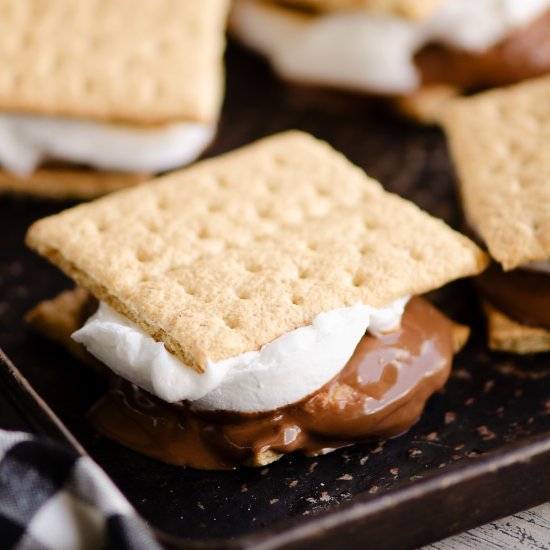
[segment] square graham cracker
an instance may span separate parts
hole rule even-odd
[[[456,87],[444,84],[431,84],[422,86],[415,91],[403,96],[396,96],[392,98],[397,111],[406,116],[422,124],[429,125],[433,125],[438,124],[445,109],[449,102],[460,95],[461,91]]]
[[[479,273],[488,263],[485,254],[468,239],[405,200],[384,191],[380,185],[323,142],[301,132],[287,132],[256,143],[132,189],[128,189],[35,222],[27,234],[27,244],[54,263],[87,290],[136,323],[189,366],[203,372],[208,360],[217,361],[256,349],[293,329],[310,324],[317,314],[361,302],[380,308],[407,294],[419,294],[438,287],[455,278]]]
[[[217,118],[222,95],[223,79],[222,59],[225,40],[224,31],[229,2],[225,0],[141,0],[137,3],[132,0],[0,0],[0,57],[3,63],[0,78],[0,110],[110,121],[124,121],[136,124],[151,125],[177,120],[212,122]]]
[[[353,10],[363,10],[378,13],[391,14],[397,16],[413,19],[421,19],[429,17],[441,4],[442,0],[279,0],[279,3],[291,6],[322,11]]]
[[[527,326],[519,323],[509,318],[485,301],[484,308],[487,319],[488,336],[489,346],[493,350],[509,352],[519,354],[529,354],[550,351],[550,331],[542,328]]]
[[[41,302],[28,312],[25,319],[28,324],[44,337],[61,345],[74,356],[84,363],[100,370],[98,360],[86,351],[85,347],[71,339],[71,334],[83,326],[88,317],[92,315],[97,307],[97,303],[85,289],[78,287],[72,290],[64,291],[52,299]]]
[[[491,255],[508,271],[526,263],[544,261],[550,258],[550,153],[547,146],[550,141],[550,77],[545,77],[466,98],[451,100],[443,116],[443,123],[458,174],[466,219],[485,242]]]
[[[151,178],[150,174],[114,172],[107,172],[74,168],[68,166],[64,168],[54,168],[46,167],[38,169],[30,175],[25,177],[20,177],[0,169],[0,194],[20,194],[52,199],[90,199],[128,187],[134,186]]]

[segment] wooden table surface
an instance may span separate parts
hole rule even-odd
[[[489,523],[478,528],[424,547],[422,550],[465,550],[469,549],[504,550],[516,549],[521,550],[546,550],[550,548],[550,502],[537,507],[494,522]]]

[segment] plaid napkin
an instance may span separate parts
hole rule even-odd
[[[160,549],[151,532],[103,471],[90,459],[49,441],[39,439],[25,433],[0,431],[0,547],[10,549],[68,550],[109,548],[126,549]]]

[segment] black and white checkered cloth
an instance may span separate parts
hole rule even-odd
[[[90,459],[49,441],[38,439],[24,433],[0,431],[0,549],[70,550],[107,548],[128,549],[160,549],[151,532],[103,471]]]

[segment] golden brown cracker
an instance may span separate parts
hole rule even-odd
[[[76,288],[61,293],[53,299],[41,302],[26,315],[26,321],[38,332],[45,337],[65,347],[69,352],[80,360],[95,367],[97,366],[97,360],[90,356],[83,346],[73,341],[71,337],[72,333],[81,328],[87,317],[93,313],[90,309],[91,294],[86,290],[81,288]]]
[[[486,265],[486,257],[475,244],[409,202],[383,190],[379,184],[324,143],[300,132],[288,132],[260,141],[242,149],[161,178],[152,183],[117,193],[36,222],[28,232],[27,243],[74,278],[76,282],[137,324],[192,368],[203,371],[208,360],[216,361],[255,349],[298,327],[310,324],[318,313],[362,302],[379,308],[407,294],[419,294],[438,287],[455,278],[479,273]]]
[[[550,331],[540,328],[523,325],[509,318],[489,304],[485,301],[484,308],[487,319],[489,347],[494,350],[510,352],[518,354],[526,354],[550,351]]]
[[[0,194],[22,194],[57,199],[90,199],[128,187],[134,186],[151,178],[150,174],[114,172],[107,172],[66,167],[60,168],[43,167],[37,170],[28,176],[20,177],[0,169]]]
[[[507,271],[526,263],[547,260],[550,256],[550,155],[545,145],[550,139],[550,77],[547,76],[506,88],[491,91],[471,97],[452,100],[445,112],[443,119],[460,182],[465,215],[473,230],[477,232],[486,244],[491,254]]]
[[[452,334],[453,344],[453,349],[456,354],[461,351],[468,341],[471,333],[470,327],[460,324],[453,322]]]
[[[223,80],[222,59],[224,44],[224,29],[229,0],[140,0],[138,5],[132,0],[0,0],[0,57],[2,61],[2,72],[0,76],[0,110],[111,121],[124,121],[141,124],[156,124],[177,120],[212,122],[217,118],[222,95]]]
[[[460,95],[460,90],[452,86],[444,84],[425,85],[413,92],[407,95],[394,98],[395,105],[399,111],[408,117],[423,124],[438,124],[450,100]]]

